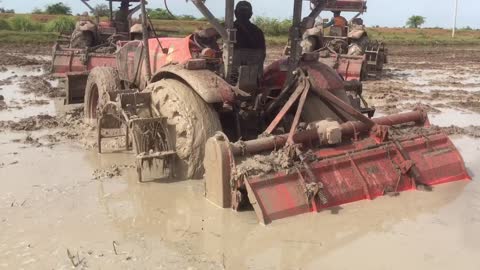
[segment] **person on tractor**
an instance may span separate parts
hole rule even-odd
[[[332,35],[337,35],[346,36],[347,32],[348,21],[342,16],[341,15],[341,11],[335,11],[333,12],[334,16],[331,21],[325,24],[324,23],[324,28],[332,27],[330,32],[335,32],[330,34]]]
[[[238,78],[236,73],[241,66],[257,67],[258,73],[258,79],[263,73],[263,67],[266,56],[266,45],[264,33],[261,29],[250,21],[253,14],[253,9],[251,3],[246,1],[239,1],[235,8],[235,13],[236,21],[234,21],[234,26],[237,31],[237,36],[236,34],[237,41],[234,46],[234,55],[233,59],[234,73],[234,77],[233,81],[235,82]]]
[[[237,42],[235,45],[235,49],[254,49],[263,50],[266,54],[266,44],[264,35],[263,31],[250,21],[253,14],[252,7],[251,3],[246,1],[240,1],[236,6],[235,11],[236,21],[234,22],[234,26],[237,30]]]
[[[128,18],[129,18],[130,10],[129,9],[130,5],[129,1],[122,1],[119,9],[115,14],[114,19],[116,28],[118,32],[128,32],[129,30],[129,25]]]

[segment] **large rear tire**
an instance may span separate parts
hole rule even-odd
[[[111,101],[111,97],[110,93],[121,89],[121,82],[118,73],[114,68],[108,67],[95,67],[90,73],[88,77],[85,90],[84,107],[84,114],[86,122],[92,125],[96,125],[99,111],[107,102]]]
[[[168,124],[175,127],[175,134],[171,134],[170,140],[173,142],[178,158],[175,164],[175,172],[177,178],[181,179],[202,178],[204,172],[203,161],[206,141],[218,131],[222,130],[218,115],[214,109],[208,104],[187,85],[175,79],[166,79],[150,84],[144,91],[152,91],[152,104],[162,117],[166,117]]]

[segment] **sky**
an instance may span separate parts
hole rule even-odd
[[[391,27],[403,27],[408,17],[412,15],[418,15],[426,17],[426,22],[425,27],[436,27],[451,28],[453,23],[454,0],[368,0],[368,12],[363,16],[364,21],[368,26],[377,25]],[[281,19],[291,17],[293,4],[293,0],[251,0],[254,8],[255,15],[272,17]],[[457,26],[460,28],[468,26],[478,29],[480,28],[480,0],[458,0],[459,4]],[[42,8],[51,3],[60,2],[57,0],[0,0],[0,6],[9,9],[13,9],[18,13],[26,13],[37,7]],[[178,15],[187,14],[194,15],[200,17],[193,4],[184,0],[167,0],[169,6],[173,13]],[[207,5],[217,17],[223,17],[224,0],[207,0]],[[71,6],[73,10],[74,14],[86,11],[86,9],[80,0],[64,0],[63,2]],[[148,0],[149,4],[149,8],[163,7],[163,0]],[[106,3],[106,0],[89,0],[93,5],[100,3]],[[321,17],[331,17],[331,13],[322,13]],[[352,15],[344,14],[347,19]]]

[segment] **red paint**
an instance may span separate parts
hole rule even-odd
[[[397,192],[416,189],[415,178],[409,173],[402,173],[400,167],[405,160],[399,150],[393,142],[389,142],[372,146],[373,140],[369,138],[346,146],[327,149],[321,149],[315,152],[318,161],[309,164],[318,181],[322,183],[324,187],[323,192],[329,201],[326,205],[322,205],[317,198],[315,207],[310,206],[303,192],[298,192],[302,187],[298,174],[294,172],[284,172],[259,178],[252,178],[247,180],[263,213],[256,213],[262,216],[266,223],[278,219],[328,208],[365,199],[374,199],[384,195],[388,192]],[[437,134],[425,137],[422,136],[403,140],[399,142],[408,154],[411,160],[420,174],[417,183],[431,186],[456,181],[470,179],[465,167],[463,160],[458,151],[447,136],[442,134]],[[352,149],[369,149],[357,151]]]

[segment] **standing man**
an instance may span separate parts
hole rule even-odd
[[[237,30],[237,42],[235,45],[235,49],[253,49],[262,50],[266,55],[266,44],[264,35],[263,31],[250,21],[253,14],[252,6],[249,2],[245,1],[241,1],[237,3],[235,10],[236,21],[234,22],[234,26]]]
[[[118,32],[128,32],[129,30],[129,22],[128,20],[130,12],[129,7],[130,6],[129,1],[122,1],[119,9],[115,14],[114,18],[115,24],[115,26]]]
[[[233,69],[232,73],[233,79],[233,83],[237,81],[239,73],[239,68],[242,66],[257,66],[257,84],[259,79],[263,74],[263,68],[266,55],[266,44],[264,34],[262,30],[250,21],[253,14],[252,5],[246,1],[241,1],[237,3],[235,10],[236,21],[234,23],[237,33],[236,37],[237,41],[234,46]]]

